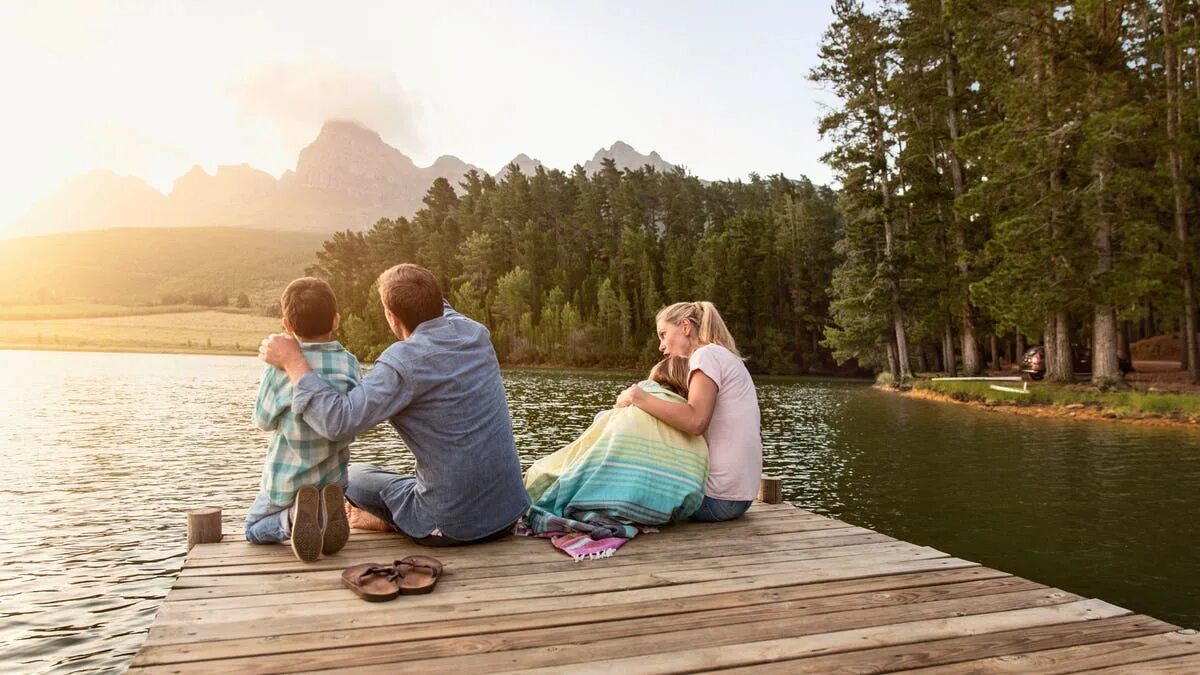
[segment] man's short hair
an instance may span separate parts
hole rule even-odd
[[[309,339],[319,337],[332,331],[334,318],[338,312],[336,298],[332,289],[328,283],[316,277],[303,277],[293,281],[286,287],[281,298],[281,314],[297,337]]]
[[[418,265],[403,262],[386,270],[378,278],[379,293],[385,307],[393,313],[410,334],[423,322],[443,316],[443,296],[437,278],[427,269]]]

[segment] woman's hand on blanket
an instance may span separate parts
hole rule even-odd
[[[627,407],[631,405],[636,405],[638,400],[646,394],[642,388],[635,384],[629,387],[625,390],[617,397],[615,407],[620,408]]]

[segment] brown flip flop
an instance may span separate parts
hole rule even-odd
[[[378,563],[367,562],[344,569],[341,576],[343,584],[366,601],[375,602],[387,601],[396,598],[401,592],[401,575],[393,565],[382,565]]]
[[[441,575],[444,568],[442,562],[430,556],[414,555],[394,562],[393,567],[399,575],[399,594],[422,594],[431,592]]]

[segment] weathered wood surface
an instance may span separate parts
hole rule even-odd
[[[355,532],[343,552],[308,565],[295,560],[287,546],[253,546],[234,535],[192,549],[130,672],[258,673],[318,671],[451,673],[506,672],[693,672],[727,669],[743,672],[856,673],[914,670],[931,673],[1024,672],[1200,672],[1200,636],[1098,600],[1084,598],[784,504],[758,504],[742,519],[733,523],[676,525],[636,538],[609,559],[575,563],[541,539],[517,538],[461,549],[423,549],[400,535]],[[415,553],[435,554],[447,565],[435,593],[367,604],[340,585],[340,569],[362,561],[387,562]]]

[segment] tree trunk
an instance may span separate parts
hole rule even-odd
[[[896,343],[896,352],[899,365],[900,379],[897,383],[906,382],[912,379],[911,367],[909,363],[909,356],[904,324],[904,317],[902,312],[899,308],[898,292],[894,299],[896,306],[894,320]]]
[[[925,345],[922,343],[917,350],[917,368],[918,372],[928,372],[929,370],[926,355]]]
[[[1014,364],[1019,363],[1023,356],[1027,348],[1024,334],[1018,329],[1015,335],[1015,355],[1013,361]]]
[[[1000,368],[1000,352],[998,335],[997,337],[993,332],[990,337],[991,361],[990,368],[994,371],[998,371]]]
[[[962,318],[961,327],[961,345],[964,376],[977,376],[981,371],[981,365],[979,356],[980,348],[976,338],[972,319],[969,314]]]
[[[1186,315],[1180,317],[1177,322],[1179,326],[1175,332],[1178,337],[1180,354],[1180,366],[1181,370],[1190,372],[1190,368],[1192,362],[1190,350],[1188,348],[1188,342],[1186,332]]]
[[[1118,357],[1132,361],[1131,346],[1130,347],[1131,339],[1131,325],[1129,321],[1123,321],[1119,324],[1117,336],[1117,349]]]
[[[888,278],[892,305],[894,346],[900,379],[895,382],[899,384],[911,378],[911,371],[908,362],[908,348],[905,333],[899,281],[896,277],[896,271],[892,268],[897,244],[894,220],[892,210],[892,197],[885,137],[886,132],[883,109],[880,99],[881,95],[876,81],[873,92],[876,118],[873,133],[875,160],[877,164],[885,239],[885,258],[889,267]]]
[[[1187,218],[1187,191],[1180,128],[1182,107],[1180,60],[1179,48],[1174,39],[1177,3],[1164,0],[1162,10],[1162,25],[1164,40],[1164,56],[1166,91],[1166,123],[1168,143],[1168,161],[1172,185],[1174,226],[1178,246],[1184,311],[1184,319],[1181,326],[1181,337],[1183,341],[1182,366],[1188,371],[1188,381],[1194,384],[1200,382],[1200,356],[1197,349],[1197,338],[1196,305],[1190,236]]]
[[[1093,331],[1091,349],[1092,383],[1104,388],[1123,383],[1123,376],[1118,365],[1115,307],[1106,299],[1102,299],[1094,305]],[[1098,157],[1093,164],[1094,195],[1097,201],[1093,237],[1093,245],[1096,256],[1095,281],[1098,286],[1104,286],[1112,269],[1112,250],[1113,224],[1107,209],[1107,182],[1109,163],[1106,157]]]
[[[961,160],[955,147],[960,135],[958,115],[958,96],[957,89],[958,63],[955,51],[955,36],[949,25],[945,0],[941,1],[942,20],[946,23],[943,32],[945,49],[944,58],[944,77],[948,101],[946,121],[950,144],[947,154],[955,202],[959,201],[965,193],[965,179]],[[961,301],[962,319],[961,334],[963,362],[963,372],[965,376],[977,376],[981,370],[978,356],[979,348],[975,333],[973,308],[968,297],[962,297]],[[958,271],[964,283],[969,281],[970,265],[967,258],[966,225],[955,210],[952,214],[955,251]]]
[[[1043,356],[1044,377],[1049,378],[1052,373],[1058,374],[1058,363],[1056,351],[1057,341],[1056,337],[1057,327],[1057,320],[1054,313],[1049,313],[1047,316],[1043,333]]]
[[[1053,311],[1047,327],[1048,334],[1044,350],[1044,357],[1046,361],[1046,380],[1056,382],[1070,382],[1073,378],[1074,372],[1071,345],[1071,336],[1068,312],[1063,309],[1058,309]]]
[[[954,346],[952,321],[948,318],[944,326],[944,332],[942,340],[943,370],[951,377],[956,376],[957,368]]]
[[[888,364],[893,386],[899,385],[900,381],[900,374],[897,356],[896,357],[895,334],[889,336],[886,346],[887,350],[887,356]]]
[[[1093,325],[1094,338],[1092,352],[1093,384],[1102,387],[1109,387],[1123,383],[1123,375],[1120,370],[1117,356],[1118,344],[1117,327],[1115,313],[1111,306],[1097,305]]]

